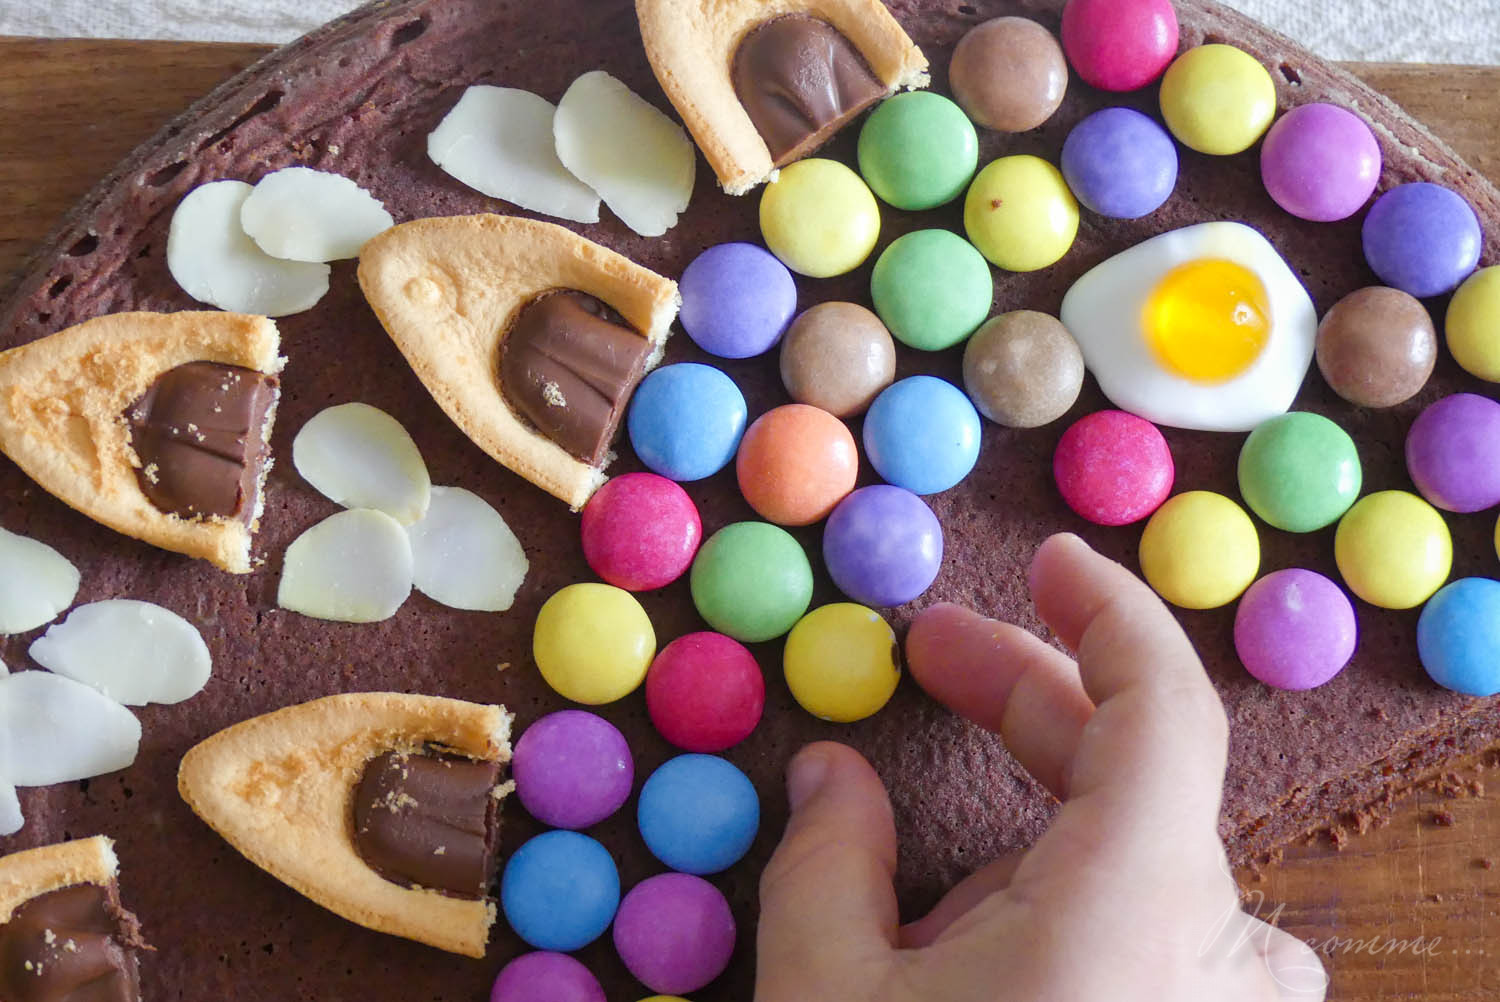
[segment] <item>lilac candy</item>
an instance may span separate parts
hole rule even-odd
[[[679,284],[683,302],[679,316],[684,329],[698,346],[712,355],[732,359],[747,358],[762,354],[777,343],[791,321],[796,310],[797,290],[790,271],[773,255],[759,246],[747,243],[727,243],[712,247],[700,254],[685,270]]]
[[[823,539],[824,559],[834,583],[852,600],[873,607],[894,607],[910,602],[925,592],[938,575],[943,553],[943,537],[940,522],[923,500],[906,489],[888,485],[876,485],[858,489],[847,496],[828,517]]]
[[[1061,156],[1062,172],[1072,192],[1082,204],[1098,214],[1112,218],[1135,219],[1159,209],[1175,189],[1179,164],[1175,144],[1164,128],[1153,119],[1131,108],[1113,107],[1093,113],[1078,124],[1066,139]]]
[[[1286,212],[1309,221],[1328,222],[1347,218],[1362,208],[1374,191],[1381,172],[1382,156],[1377,140],[1363,118],[1341,107],[1322,102],[1296,107],[1277,121],[1266,135],[1261,152],[1261,175],[1268,193]]]
[[[699,877],[680,873],[665,873],[641,882],[624,897],[615,918],[613,937],[618,954],[632,974],[652,991],[663,995],[681,995],[699,990],[723,972],[729,961],[737,938],[734,920],[727,901],[713,885]]]
[[[1382,282],[1421,299],[1441,295],[1453,291],[1478,266],[1482,237],[1479,221],[1472,207],[1457,193],[1428,181],[1398,185],[1380,197],[1372,207],[1363,224],[1363,245],[1367,262]]]
[[[1438,400],[1419,415],[1409,431],[1405,449],[1408,472],[1421,494],[1436,507],[1452,512],[1467,513],[1481,511],[1500,504],[1500,404],[1487,397],[1460,392]]]
[[[513,751],[512,774],[522,806],[536,819],[555,828],[582,829],[598,823],[616,812],[629,796],[633,779],[633,766],[628,743],[618,729],[602,718],[586,711],[564,710],[542,717],[525,730]]]
[[[598,981],[584,965],[572,957],[561,953],[541,951],[525,954],[513,960],[501,970],[493,985],[489,1002],[538,1002],[541,998],[551,1002],[605,1002],[606,996]]]
[[[1250,674],[1267,685],[1283,690],[1306,690],[1325,684],[1342,670],[1355,652],[1357,625],[1353,605],[1338,585],[1323,575],[1304,569],[1285,569],[1268,575],[1253,583],[1240,599],[1234,626],[1234,640],[1239,657]]]

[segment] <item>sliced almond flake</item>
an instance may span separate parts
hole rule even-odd
[[[326,262],[357,257],[364,243],[395,224],[391,215],[377,198],[345,176],[298,166],[285,168],[266,175],[256,184],[240,209],[240,220],[245,233],[266,253],[272,257],[301,262]]]
[[[293,464],[301,476],[329,499],[347,508],[368,508],[382,511],[406,526],[417,521],[427,512],[431,488],[430,476],[418,448],[402,425],[386,412],[364,403],[349,403],[324,409],[301,428],[293,442]]]
[[[121,599],[101,601],[81,606],[31,645],[29,654],[41,666],[92,687],[114,700],[128,705],[175,704],[197,694],[206,684],[211,672],[211,654],[196,628],[175,612],[148,602]]]
[[[16,787],[5,780],[0,780],[0,836],[7,836],[12,835],[20,831],[24,825],[24,821],[19,802]]]
[[[327,264],[286,261],[268,255],[244,232],[240,212],[252,189],[249,184],[229,180],[206,183],[189,192],[175,210],[168,235],[167,264],[176,282],[193,298],[229,311],[275,317],[297,313],[313,307],[328,292],[331,270]]]
[[[488,196],[510,202],[521,208],[577,222],[598,223],[600,196],[566,169],[558,158],[553,132],[555,107],[539,95],[519,89],[480,85],[469,87],[428,138],[428,155],[441,169],[464,184]]]
[[[45,671],[22,671],[0,679],[0,774],[6,782],[21,786],[42,786],[88,778],[120,770],[135,762],[141,734],[140,722],[127,708],[85,684]]]
[[[427,516],[407,529],[413,552],[415,586],[434,600],[451,607],[475,611],[500,612],[510,608],[530,566],[521,543],[497,511],[479,496],[459,487],[434,487]]]
[[[279,606],[314,618],[353,623],[377,622],[392,617],[410,594],[413,581],[412,552],[404,526],[388,515],[371,509],[356,509],[339,513],[308,529],[287,548],[278,595]]]
[[[658,237],[674,226],[691,199],[696,169],[696,149],[684,129],[605,71],[591,71],[576,79],[558,104],[554,122],[554,138],[558,156],[564,166],[593,189],[622,221],[641,236]]]
[[[0,634],[24,633],[50,622],[74,601],[80,582],[80,575],[76,568],[55,549],[36,540],[0,529]]]

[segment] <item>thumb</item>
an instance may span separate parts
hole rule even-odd
[[[813,998],[865,997],[859,985],[878,986],[894,955],[899,914],[892,883],[896,862],[896,839],[891,808],[883,784],[871,766],[852,748],[824,741],[807,747],[788,766],[789,823],[782,841],[763,872],[760,885],[761,908],[757,945],[757,1002],[800,1002]]]

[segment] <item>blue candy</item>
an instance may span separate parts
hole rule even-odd
[[[797,306],[797,290],[791,272],[771,252],[750,243],[726,243],[705,250],[684,271],[680,284],[682,303],[679,319],[690,338],[709,354],[734,360],[760,355],[777,343],[791,321]]]
[[[870,407],[863,426],[863,441],[872,466],[888,482],[919,495],[937,494],[954,486],[966,477],[978,460],[981,436],[980,417],[966,395],[954,385],[933,376],[919,375],[899,381],[882,392]]]
[[[1485,697],[1500,693],[1500,581],[1482,578],[1464,578],[1447,584],[1428,601],[1420,616],[1417,629],[1418,650],[1421,662],[1432,679],[1443,687],[1472,696]]]
[[[503,870],[500,904],[511,926],[524,941],[540,950],[567,952],[582,948],[602,935],[613,919],[620,900],[620,882],[615,862],[606,849],[595,839],[572,831],[558,829],[532,838],[515,851]]]
[[[751,846],[759,825],[759,802],[755,788],[743,772],[724,759],[704,754],[686,754],[668,760],[649,777],[641,791],[638,808],[638,823],[647,848],[668,867],[678,871],[701,876],[721,872],[740,860]]]
[[[637,388],[628,414],[628,430],[633,448],[643,463],[657,474],[679,482],[697,481],[719,472],[735,455],[747,423],[747,405],[738,387],[728,375],[710,365],[683,363],[662,367],[650,373]]]
[[[1169,133],[1153,119],[1131,108],[1115,107],[1097,111],[1080,122],[1069,135],[1062,150],[1061,167],[1064,177],[1079,202],[1098,214],[1111,218],[1136,219],[1157,210],[1175,189],[1179,165],[1176,147]]]
[[[1399,184],[1382,195],[1369,210],[1362,227],[1362,242],[1367,263],[1383,283],[1422,299],[1453,292],[1473,270],[1481,259],[1482,231],[1475,211],[1462,196],[1447,188],[1429,182]]]

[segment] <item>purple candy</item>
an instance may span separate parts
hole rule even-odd
[[[536,819],[555,828],[582,829],[598,823],[616,812],[629,796],[633,779],[633,765],[628,743],[618,729],[602,718],[586,711],[564,710],[542,717],[525,730],[513,751],[512,774],[522,806]]]
[[[1379,198],[1372,207],[1363,224],[1363,245],[1367,262],[1382,282],[1421,299],[1452,292],[1478,265],[1483,235],[1474,209],[1457,193],[1428,181],[1398,185]]]
[[[922,499],[906,489],[888,485],[875,485],[856,490],[839,503],[827,520],[823,541],[824,559],[834,583],[852,600],[873,607],[895,607],[913,600],[925,592],[938,575],[943,553],[943,536],[940,522]]]
[[[1253,583],[1240,599],[1234,626],[1234,640],[1239,657],[1250,674],[1267,685],[1284,690],[1307,690],[1324,684],[1338,674],[1353,656],[1358,628],[1352,603],[1336,583],[1321,574],[1305,569],[1285,569],[1268,575]]]
[[[534,952],[518,956],[501,970],[493,985],[489,1002],[605,1002],[606,996],[599,982],[585,966],[571,956],[554,952]]]
[[[712,247],[700,254],[684,271],[680,283],[682,305],[679,317],[685,331],[700,348],[713,355],[732,359],[747,358],[762,354],[777,343],[794,316],[797,302],[797,288],[789,270],[770,252],[750,243],[727,243]]]
[[[1175,189],[1179,165],[1175,144],[1164,128],[1153,119],[1131,108],[1115,107],[1095,112],[1080,122],[1069,135],[1062,150],[1061,165],[1064,177],[1077,199],[1089,209],[1105,217],[1128,219],[1143,217],[1161,206]]]
[[[621,902],[614,924],[613,937],[616,949],[629,971],[653,992],[668,995],[681,995],[698,990],[716,978],[728,964],[737,938],[734,920],[724,895],[702,878],[680,873],[669,873],[646,879],[630,891]]]
[[[1268,193],[1286,212],[1309,221],[1328,222],[1348,218],[1361,208],[1375,190],[1381,170],[1382,158],[1379,143],[1363,119],[1344,108],[1322,102],[1296,107],[1277,121],[1268,132],[1261,150],[1261,174]]]
[[[1405,453],[1408,472],[1421,494],[1436,507],[1452,512],[1467,513],[1481,511],[1500,504],[1500,404],[1487,397],[1468,393],[1459,393],[1448,396],[1427,407],[1414,422],[1407,437]]]

